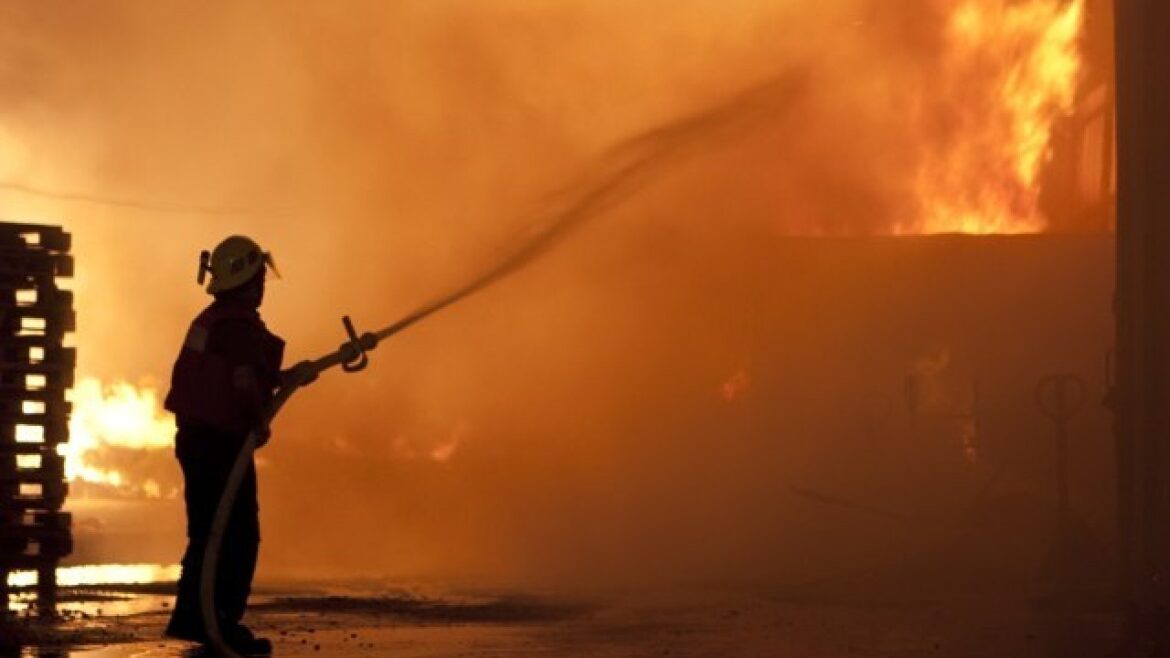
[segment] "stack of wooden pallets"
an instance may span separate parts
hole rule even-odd
[[[67,494],[64,460],[57,447],[68,440],[69,405],[65,392],[73,384],[76,350],[64,346],[64,336],[75,328],[72,292],[58,288],[58,277],[72,277],[71,235],[58,227],[23,224],[0,223],[0,603],[0,616],[9,614],[8,574],[15,570],[34,570],[38,574],[37,609],[41,615],[55,615],[56,568],[60,559],[72,552],[71,515],[61,510]]]

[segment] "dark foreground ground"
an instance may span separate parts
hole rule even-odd
[[[277,656],[475,656],[623,657],[628,656],[718,657],[867,657],[900,658],[936,656],[983,657],[1104,657],[1115,653],[1116,621],[1108,612],[1057,613],[1036,605],[1007,600],[833,601],[753,587],[712,587],[637,593],[610,592],[585,596],[439,590],[432,587],[404,589],[369,583],[344,587],[272,586],[258,593],[248,623],[274,641]],[[4,629],[5,656],[150,657],[202,655],[191,645],[161,638],[169,601],[165,588],[150,587],[132,591],[70,591],[64,596],[68,619],[51,627],[23,621]]]

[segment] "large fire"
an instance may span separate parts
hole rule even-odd
[[[108,485],[127,492],[158,498],[163,492],[156,480],[132,481],[109,456],[110,449],[158,450],[171,447],[175,430],[173,418],[161,409],[157,391],[150,386],[137,387],[125,381],[106,384],[95,378],[82,378],[72,393],[73,412],[70,422],[70,440],[59,449],[66,458],[66,475],[68,480]]]
[[[69,443],[60,445],[59,452],[66,457],[66,477],[71,482],[83,482],[105,487],[122,495],[156,498],[176,496],[180,493],[174,483],[168,483],[159,473],[159,460],[139,458],[172,448],[176,429],[174,417],[161,408],[159,391],[151,384],[137,386],[125,381],[106,382],[87,376],[73,390]],[[466,440],[471,426],[461,421],[434,434],[398,435],[391,444],[393,457],[404,460],[422,460],[440,463],[449,462]],[[342,454],[353,449],[342,437],[333,439],[331,447]]]
[[[1043,230],[1048,224],[1039,207],[1041,171],[1050,157],[1054,122],[1073,111],[1082,62],[1080,40],[1084,16],[1084,0],[964,0],[949,14],[942,74],[937,83],[953,104],[945,146],[925,158],[913,183],[920,203],[919,221],[898,227],[897,233],[1025,233]]]
[[[1053,130],[1058,119],[1073,110],[1082,63],[1080,44],[1086,0],[961,0],[948,15],[938,79],[934,81],[938,95],[953,99],[946,127],[924,139],[937,147],[924,150],[912,185],[919,207],[916,219],[895,227],[894,233],[1023,233],[1043,230],[1048,223],[1039,206],[1041,173],[1051,155]],[[60,449],[67,459],[67,479],[109,486],[127,493],[149,496],[167,495],[154,480],[134,477],[119,460],[127,451],[159,451],[173,445],[174,419],[161,409],[157,389],[121,381],[110,384],[84,377],[74,391],[70,441]],[[751,385],[746,371],[737,371],[721,386],[720,395],[731,402]],[[460,441],[458,434],[430,455],[435,461],[446,461]]]

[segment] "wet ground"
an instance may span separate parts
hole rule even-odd
[[[281,586],[259,590],[246,620],[258,632],[272,639],[279,656],[399,656],[405,658],[437,657],[544,656],[799,657],[925,657],[929,656],[1046,657],[1076,658],[1112,656],[1117,631],[1114,617],[1104,612],[1057,613],[1017,600],[832,601],[757,587],[696,587],[669,590],[580,594],[444,590],[432,587],[390,587],[376,582],[343,587]],[[195,646],[161,637],[170,604],[165,585],[128,588],[118,591],[71,590],[62,597],[66,620],[50,626],[21,621],[6,628],[3,655],[96,658],[199,656]],[[20,635],[25,645],[15,647],[15,636]]]

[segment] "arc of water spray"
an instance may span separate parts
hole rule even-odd
[[[677,163],[702,148],[709,148],[751,133],[765,121],[783,118],[792,110],[805,85],[805,74],[795,71],[752,87],[725,103],[641,134],[618,145],[603,158],[596,174],[562,194],[571,200],[517,249],[470,282],[422,306],[379,331],[358,336],[335,351],[309,363],[308,371],[315,375],[336,366],[349,364],[384,340],[515,273],[564,240],[572,231],[616,206]],[[230,657],[238,656],[223,640],[215,610],[215,575],[224,533],[238,490],[259,441],[259,430],[247,435],[234,463],[215,514],[205,548],[200,579],[200,607],[209,643],[217,654]],[[265,416],[265,428],[302,384],[296,383],[280,388]]]

